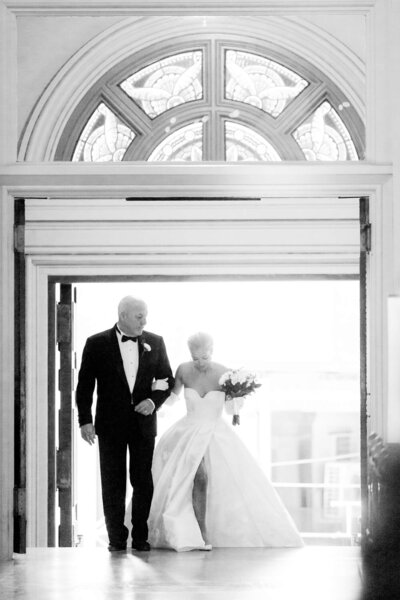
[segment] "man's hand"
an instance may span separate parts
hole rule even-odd
[[[155,407],[153,401],[149,398],[142,401],[135,406],[134,410],[139,413],[146,416],[151,415],[153,412]]]
[[[95,429],[94,424],[90,423],[81,426],[81,436],[85,441],[91,445],[95,443]]]

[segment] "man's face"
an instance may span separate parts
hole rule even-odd
[[[135,303],[131,305],[121,314],[120,321],[121,329],[128,334],[132,336],[140,336],[142,333],[147,321],[147,308],[146,303]]]

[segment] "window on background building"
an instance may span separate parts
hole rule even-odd
[[[314,161],[354,161],[362,159],[364,154],[364,128],[360,118],[348,100],[332,81],[302,59],[293,56],[279,57],[269,48],[256,47],[253,52],[249,43],[233,45],[213,39],[167,52],[160,48],[140,60],[134,56],[109,72],[84,98],[73,114],[58,147],[55,159],[90,162],[113,161],[227,161],[231,162],[303,160]]]

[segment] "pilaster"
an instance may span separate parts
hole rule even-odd
[[[0,490],[0,560],[11,558],[13,545],[13,498],[14,476],[14,328],[14,291],[13,226],[14,211],[12,199],[8,196],[7,191],[3,188],[0,200],[0,228],[0,369],[0,479],[1,483]]]

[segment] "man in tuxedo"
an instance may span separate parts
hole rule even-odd
[[[76,401],[82,438],[90,444],[94,443],[97,434],[99,446],[102,495],[105,520],[109,538],[109,551],[126,550],[128,530],[124,524],[125,512],[127,451],[129,448],[129,476],[133,488],[132,505],[132,548],[142,551],[151,550],[147,541],[148,533],[147,523],[153,492],[153,484],[151,470],[157,425],[156,412],[168,396],[174,382],[163,338],[144,330],[147,314],[147,305],[141,300],[128,295],[118,304],[118,322],[113,328],[89,337],[84,347],[76,394]],[[92,411],[93,393],[97,383],[97,400],[95,422],[93,426]]]

